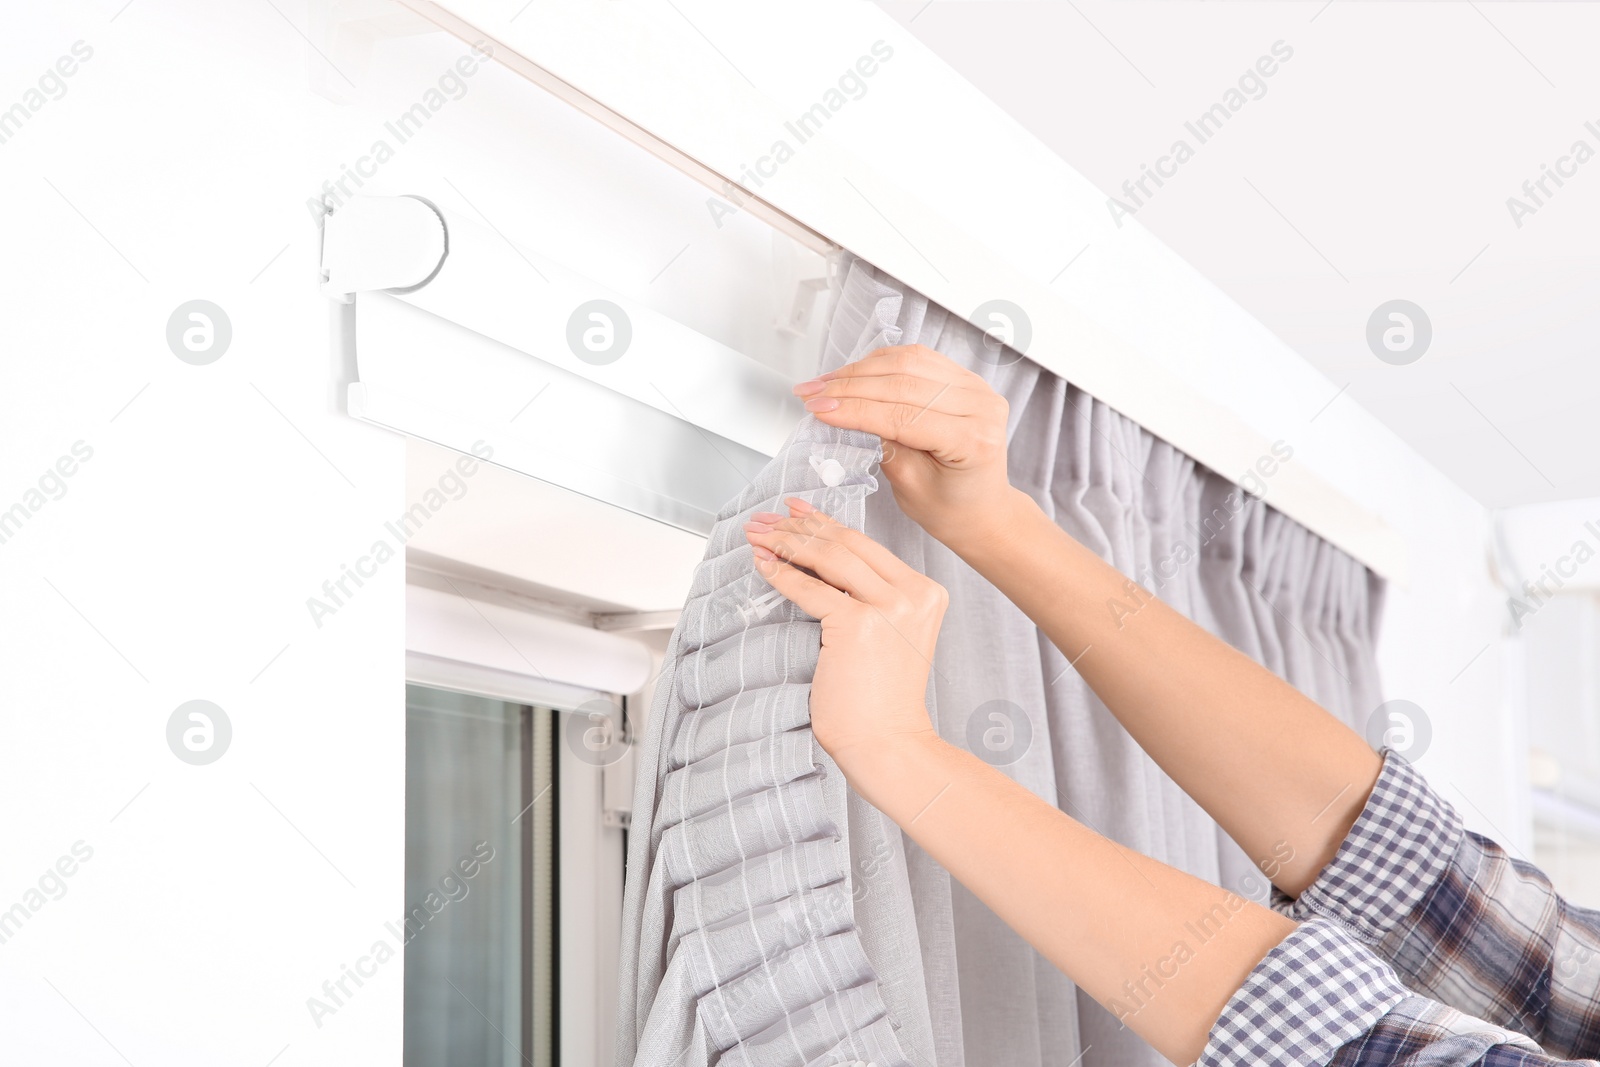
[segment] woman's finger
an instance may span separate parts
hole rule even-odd
[[[916,409],[955,415],[969,415],[981,410],[984,398],[966,383],[954,378],[939,379],[905,374],[888,374],[802,383],[793,389],[807,404],[809,410],[814,410],[813,401],[828,398],[843,400],[847,398],[902,404]]]
[[[746,534],[751,543],[773,553],[782,560],[807,568],[828,584],[844,591],[857,600],[871,604],[884,604],[893,596],[891,587],[876,570],[837,539],[821,536],[821,523],[813,523],[812,529],[786,528],[753,521],[745,525]]]
[[[775,530],[793,529],[814,537],[839,543],[864,562],[890,586],[903,590],[915,587],[927,579],[893,552],[864,533],[847,526],[813,507],[800,497],[791,497],[784,501],[791,511],[791,518],[775,523]]]
[[[865,431],[915,450],[954,456],[960,453],[963,443],[974,431],[977,425],[972,415],[953,415],[913,405],[849,397],[841,398],[826,397],[819,403],[807,402],[806,407],[820,421],[831,426]]]
[[[752,547],[756,558],[755,569],[772,587],[811,616],[820,620],[848,607],[851,602],[849,596],[839,589],[802,572],[764,547],[757,545]]]

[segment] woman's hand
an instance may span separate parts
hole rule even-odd
[[[884,439],[883,471],[893,487],[899,507],[936,538],[957,551],[1004,529],[1017,494],[1009,487],[1006,462],[1007,402],[979,376],[923,345],[878,348],[859,360],[793,388],[817,419],[829,425],[873,432]]]
[[[862,533],[842,525],[798,498],[789,498],[790,517],[760,512],[745,527],[754,551],[757,571],[778,591],[821,622],[822,647],[811,690],[811,725],[816,739],[851,779],[861,762],[903,743],[936,739],[925,705],[926,687],[939,628],[949,598],[945,590]],[[797,566],[812,570],[819,578],[803,573]]]

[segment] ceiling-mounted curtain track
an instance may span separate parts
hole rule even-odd
[[[727,196],[730,190],[738,190],[738,206],[799,243],[823,255],[838,251],[839,245],[720,172],[655,135],[521,53],[429,0],[398,0],[404,6],[469,45],[485,43],[492,49],[492,59],[610,128],[720,196]]]
[[[1389,443],[1355,445],[1348,433],[1375,425],[1364,413],[1311,426],[1293,413],[1325,406],[1326,378],[1280,362],[1298,358],[1195,271],[1137,227],[1107,231],[1101,194],[1077,173],[1063,170],[1061,184],[1017,195],[1051,218],[1063,198],[1074,226],[1066,245],[1091,240],[1099,262],[1080,268],[1076,285],[1056,290],[1036,263],[1038,248],[995,236],[998,246],[976,236],[994,227],[990,206],[979,195],[942,192],[938,207],[915,195],[887,159],[816,136],[790,180],[753,193],[727,176],[750,151],[753,128],[780,127],[784,115],[760,88],[710,80],[661,81],[698,53],[701,43],[674,25],[660,27],[671,48],[653,52],[634,39],[625,56],[583,48],[595,42],[561,36],[614,28],[610,4],[550,5],[516,26],[488,0],[398,0],[405,8],[469,45],[486,43],[494,60],[585,113],[806,247],[827,255],[846,248],[982,328],[994,328],[987,309],[998,303],[1026,311],[1032,339],[1024,354],[1241,486],[1255,485],[1269,503],[1385,577],[1405,582],[1410,545],[1380,512],[1393,506],[1393,486],[1379,469],[1365,482],[1349,471],[1381,462]],[[944,101],[953,127],[972,131],[974,121],[1010,122],[970,86],[908,64],[894,68],[928,92],[901,97]],[[1010,127],[999,131],[1025,160],[1038,146]],[[727,108],[727,126],[700,121],[705,107]],[[708,514],[698,507],[680,526],[705,528]],[[574,83],[573,70],[594,75],[588,91]],[[1295,463],[1274,462],[1283,446],[1293,446]],[[875,19],[850,22],[865,33],[878,32]],[[845,19],[849,6],[833,5],[831,19]],[[624,113],[650,114],[648,128]],[[1282,385],[1261,385],[1281,368]],[[1263,489],[1262,464],[1274,472]],[[499,36],[481,28],[494,21]]]

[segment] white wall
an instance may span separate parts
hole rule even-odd
[[[305,601],[367,550],[406,505],[403,442],[342,415],[342,368],[329,353],[330,306],[316,293],[317,235],[305,202],[386,135],[384,123],[417,101],[466,49],[436,33],[378,44],[368,63],[319,43],[359,87],[340,105],[311,90],[320,60],[296,31],[312,27],[306,4],[217,5],[191,0],[30,7],[0,40],[0,107],[8,107],[80,39],[93,54],[0,148],[0,186],[10,207],[4,263],[6,387],[0,391],[0,507],[10,508],[80,439],[93,453],[0,549],[1,642],[9,690],[0,771],[7,846],[0,854],[0,910],[20,901],[77,841],[92,853],[0,947],[9,1059],[147,1064],[400,1062],[401,968],[392,960],[318,1028],[305,1002],[372,947],[403,908],[403,562],[395,558],[318,628]],[[369,192],[420,192],[541,247],[612,286],[780,366],[802,344],[774,334],[771,233],[747,218],[710,227],[701,190],[524,82],[486,67],[367,183]],[[179,362],[164,340],[168,314],[194,297],[218,303],[232,322],[231,348],[207,367]],[[180,763],[164,740],[168,716],[194,697],[216,702],[233,724],[230,748],[208,767]]]
[[[327,343],[328,308],[315,294],[316,237],[302,203],[323,169],[305,139],[335,108],[305,91],[304,44],[270,7],[137,1],[111,21],[120,4],[34,6],[0,43],[10,99],[80,38],[94,51],[68,85],[1,148],[0,185],[11,208],[4,266],[6,387],[0,394],[0,497],[8,506],[79,438],[94,449],[60,500],[47,503],[0,551],[8,698],[0,775],[8,833],[0,864],[0,906],[9,906],[80,838],[94,854],[0,951],[0,998],[6,1002],[8,1059],[182,1064],[399,1062],[401,971],[392,960],[318,1030],[305,1001],[368,949],[402,908],[403,805],[402,564],[395,560],[319,629],[304,602],[372,541],[401,502],[402,446],[337,413]],[[209,367],[180,363],[165,343],[167,315],[193,297],[220,304],[233,324],[231,348]],[[217,763],[191,767],[167,749],[166,721],[182,701],[213,700],[232,720],[232,742]]]

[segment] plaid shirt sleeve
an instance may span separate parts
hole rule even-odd
[[[1542,1062],[1537,1047],[1492,1037],[1497,1033],[1527,1034],[1556,1057],[1600,1056],[1600,913],[1565,903],[1537,867],[1509,857],[1495,842],[1463,830],[1459,816],[1401,756],[1387,751],[1384,766],[1365,808],[1333,860],[1314,883],[1294,901],[1277,895],[1274,906],[1303,923],[1329,923],[1391,965],[1411,994],[1368,1033],[1340,1054],[1366,1057],[1333,1062],[1393,1062],[1434,1041],[1487,1042],[1506,1063]],[[1479,1062],[1445,1057],[1439,1063]]]
[[[1195,1067],[1289,1067],[1328,1063],[1339,1048],[1363,1035],[1408,995],[1390,966],[1331,919],[1314,918],[1299,925],[1256,966],[1224,1008]]]
[[[1519,1067],[1580,1062],[1553,1060],[1530,1039],[1408,991],[1391,966],[1344,924],[1318,915],[1305,921],[1267,955],[1228,1002],[1212,1031],[1196,1067],[1300,1067],[1326,1064],[1341,1067]]]
[[[1596,1067],[1594,1059],[1566,1060],[1554,1058],[1526,1036],[1501,1028],[1425,997],[1409,994],[1367,1031],[1340,1047],[1329,1062],[1330,1067],[1375,1067],[1380,1064],[1413,1067],[1550,1067],[1557,1065]]]

